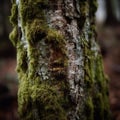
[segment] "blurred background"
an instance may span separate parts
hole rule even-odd
[[[17,75],[15,70],[16,62],[16,53],[15,49],[12,45],[9,39],[9,34],[12,28],[10,23],[9,22],[10,11],[11,5],[10,0],[0,0],[0,120],[17,120],[18,117],[17,112],[17,90],[18,84]]]
[[[103,57],[103,61],[104,71],[108,77],[109,81],[109,95],[110,105],[112,116],[112,120],[120,120],[120,0],[98,0],[98,9],[96,13],[96,17],[97,35],[98,35],[97,39],[100,46],[102,55]]]
[[[96,13],[96,23],[98,36],[97,39],[101,49],[101,51],[103,58],[103,64],[105,73],[108,75],[109,81],[109,91],[110,95],[109,95],[111,111],[112,111],[113,120],[120,120],[120,6],[120,1],[118,0],[98,0],[99,6],[98,5],[98,10]],[[9,34],[12,28],[10,23],[9,22],[10,11],[11,5],[10,0],[1,0],[0,3],[0,120],[18,120],[17,107],[17,98],[18,82],[17,75],[15,70],[16,64],[16,53],[15,49],[9,39]]]

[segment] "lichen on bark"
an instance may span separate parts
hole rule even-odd
[[[19,115],[22,120],[33,120],[31,119],[40,120],[98,120],[100,117],[100,120],[104,120],[108,119],[109,115],[109,108],[107,96],[107,86],[102,69],[101,64],[101,58],[99,54],[98,47],[95,40],[95,32],[94,15],[96,8],[96,1],[94,0],[90,1],[86,0],[85,1],[69,0],[64,1],[62,0],[55,1],[49,0],[34,0],[36,1],[28,0],[17,0],[16,2],[14,1],[12,9],[12,14],[10,18],[14,28],[10,35],[10,38],[17,50],[17,69],[19,81],[18,101],[19,107]],[[107,114],[107,117],[104,115]]]

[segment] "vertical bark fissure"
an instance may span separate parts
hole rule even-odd
[[[20,0],[16,0],[16,4],[18,7],[18,27],[20,30],[22,36],[20,37],[22,38],[20,38],[25,49],[29,48],[28,47],[28,45],[27,41],[25,37],[25,31],[23,26],[22,23],[20,9],[21,9]]]
[[[57,7],[58,3],[60,7],[58,8],[54,10],[50,10],[49,13],[49,17],[50,21],[49,26],[57,30],[61,33],[62,33],[65,38],[66,42],[67,53],[68,59],[68,66],[67,70],[68,74],[67,81],[69,83],[70,93],[69,93],[71,98],[70,98],[74,105],[73,109],[68,112],[69,119],[72,120],[80,119],[80,117],[78,114],[80,106],[84,100],[83,101],[84,95],[84,68],[83,55],[83,51],[81,47],[79,31],[77,21],[78,18],[80,18],[79,12],[79,2],[77,1],[67,0],[62,2],[57,1],[58,2],[54,3]],[[64,6],[64,10],[62,7],[62,6]],[[61,4],[59,3],[61,2]]]

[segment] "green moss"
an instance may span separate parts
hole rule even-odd
[[[108,97],[108,95],[105,95],[104,98],[104,120],[113,120],[111,118],[110,107]]]
[[[96,73],[95,77],[97,90],[99,91],[99,94],[95,96],[95,99],[98,99],[96,100],[101,102],[98,104],[102,104],[100,105],[101,107],[102,112],[101,110],[102,114],[101,112],[103,119],[107,119],[110,120],[110,110],[109,112],[110,109],[108,97],[108,81],[105,77],[102,71],[103,69],[102,64],[102,60],[100,59],[102,59],[101,55],[99,55],[96,60],[96,70],[95,68]],[[100,110],[100,108],[96,108],[98,107],[95,108]]]
[[[65,40],[62,34],[59,32],[53,29],[49,29],[47,35],[46,39],[46,43],[51,44],[49,45],[53,45],[51,47],[55,50],[60,50],[58,51],[62,52],[62,54],[66,54],[65,43],[66,45]]]
[[[35,4],[44,5],[48,5],[48,0],[34,0],[34,2],[31,0],[21,0],[21,4],[26,4],[27,5],[32,3],[34,5]]]
[[[103,70],[103,66],[101,65],[103,65],[102,60],[102,56],[100,55],[96,58],[95,63],[96,61],[95,71],[96,71],[95,75],[95,79],[94,77],[95,81],[95,82],[97,86],[97,88],[99,91],[100,92],[104,94],[105,93],[109,90],[106,88],[108,85],[107,79],[106,79],[104,74],[102,70]],[[107,95],[107,94],[106,93],[106,95]]]
[[[86,74],[85,79],[85,83],[88,90],[89,92],[89,88],[92,88],[93,86],[93,76],[92,78],[93,74],[92,74],[91,61],[92,59],[88,60],[85,60],[85,76]]]
[[[16,28],[15,26],[9,36],[9,38],[14,46],[18,45],[17,44],[18,38],[18,27],[16,25]]]
[[[84,36],[83,39],[81,42],[82,42],[82,46],[84,49],[84,56],[85,54],[84,60],[84,64],[85,68],[84,66],[85,76],[85,82],[87,90],[86,88],[87,92],[88,91],[93,87],[94,81],[94,76],[93,78],[94,74],[93,72],[94,68],[93,70],[94,63],[94,60],[92,51],[90,50],[90,46],[89,42],[84,39]]]
[[[29,89],[29,85],[28,76],[26,64],[27,60],[26,57],[27,59],[27,55],[25,50],[23,46],[20,42],[18,42],[17,47],[17,60],[18,58],[17,63],[17,69],[19,81],[19,84],[18,97],[19,108],[18,109],[20,117],[23,118],[24,115],[25,117],[27,113],[28,116],[30,112],[29,108],[30,106],[30,102]],[[28,120],[30,119],[26,119],[24,120]]]
[[[67,65],[67,60],[65,51],[65,41],[62,35],[58,32],[56,30],[50,29],[49,29],[44,20],[39,19],[37,18],[30,22],[27,22],[25,28],[24,26],[25,31],[25,35],[29,45],[28,48],[29,59],[28,74],[27,78],[30,82],[31,83],[29,87],[30,94],[28,93],[30,98],[32,102],[28,101],[29,103],[30,109],[35,109],[38,111],[37,113],[39,116],[41,120],[67,120],[65,109],[67,109],[65,107],[67,106],[63,99],[64,99],[64,92],[66,88],[65,88],[62,86],[62,82],[58,83],[59,82],[54,83],[55,86],[49,86],[53,84],[50,83],[51,80],[50,79],[48,83],[46,80],[44,85],[44,81],[41,81],[41,80],[36,70],[38,70],[37,69],[39,62],[38,58],[39,58],[41,50],[40,52],[37,48],[37,46],[41,40],[45,40],[45,42],[51,50],[52,49],[52,46],[54,50],[59,49],[60,55],[58,58],[53,61],[55,62],[53,62],[55,66],[52,66],[55,73],[56,70],[56,68],[61,76],[60,71],[62,66],[63,70]],[[32,119],[36,116],[33,114],[35,114],[33,110],[32,112],[34,113],[26,113],[25,118],[24,116],[20,117],[26,120],[27,118]],[[20,69],[22,67],[22,63],[20,61],[19,65]],[[54,76],[56,82],[58,79],[58,75],[56,76]],[[18,55],[22,57],[24,55]],[[23,110],[20,106],[21,111]],[[62,63],[65,61],[65,64]],[[62,70],[62,75],[63,75],[63,71]],[[61,90],[61,92],[60,92],[59,90]],[[58,90],[59,91],[59,95],[58,92]],[[57,69],[60,68],[59,70]],[[63,81],[65,80],[60,80]],[[30,105],[31,103],[31,107]]]
[[[12,1],[14,2],[12,6],[11,12],[10,21],[11,23],[14,27],[11,33],[10,33],[9,37],[14,46],[18,45],[17,44],[18,38],[18,26],[17,28],[18,20],[18,6],[14,3],[16,2]]]
[[[37,18],[45,21],[45,18],[44,9],[46,9],[48,2],[47,0],[42,1],[44,0],[35,0],[34,2],[30,0],[26,0],[25,2],[25,0],[21,0],[20,5],[21,6],[20,9],[21,19],[22,17],[22,22],[23,26],[26,25],[27,22],[33,22],[31,21]]]
[[[85,114],[87,118],[87,120],[94,120],[94,115],[93,117],[94,113],[94,107],[92,99],[92,97],[88,97],[85,103],[85,107],[84,105],[85,109]],[[96,120],[96,119],[95,118],[95,120]]]
[[[31,22],[31,21],[35,19],[33,18],[37,18],[44,19],[44,12],[42,11],[40,11],[40,8],[39,10],[37,6],[36,8],[30,5],[31,6],[22,5],[21,11],[22,21],[24,26],[26,23],[27,22]]]
[[[86,14],[87,14],[89,10],[88,6],[89,6],[88,2],[85,0],[81,1],[80,2],[80,6],[81,16],[86,16]]]
[[[104,106],[103,95],[101,93],[97,93],[94,98],[93,100],[94,106],[94,119],[97,120],[104,120]]]
[[[61,104],[59,100],[60,100],[60,96],[54,88],[52,85],[52,87],[46,84],[42,84],[38,85],[33,85],[31,88],[31,96],[33,104],[36,103],[37,103],[37,109],[38,109],[40,113],[39,113],[41,120],[49,120],[47,119],[54,120],[67,120],[65,112],[61,106]]]
[[[80,3],[80,19],[77,21],[79,26],[80,30],[82,29],[86,20],[89,9],[89,6],[88,1],[84,0],[81,0]]]
[[[85,88],[86,94],[85,92],[86,98],[84,105],[88,107],[84,107],[89,109],[85,110],[87,115],[87,112],[90,113],[89,116],[87,116],[86,120],[105,120],[110,119],[110,117],[108,95],[107,81],[105,80],[105,76],[103,72],[102,61],[101,55],[97,52],[99,51],[92,51],[92,47],[93,48],[95,44],[91,43],[94,42],[92,39],[95,38],[95,28],[94,19],[94,14],[95,10],[94,9],[92,15],[90,12],[90,24],[91,24],[90,28],[88,32],[89,38],[91,40],[87,41],[85,38],[85,37],[84,33],[81,40],[82,44],[83,50],[85,56],[84,57],[84,63],[85,69],[84,67],[85,73]],[[92,4],[96,4],[94,3],[89,3]],[[90,110],[91,112],[88,111]],[[95,7],[94,5],[93,7]],[[91,7],[90,9],[92,9]],[[106,117],[105,115],[106,113]]]
[[[95,58],[96,62],[95,60],[96,65],[94,71],[95,69],[95,79],[94,77],[95,81],[95,86],[94,95],[93,99],[95,107],[94,105],[94,112],[95,110],[94,114],[94,118],[100,120],[106,120],[106,119],[110,120],[110,111],[109,111],[110,109],[108,97],[108,83],[105,77],[105,75],[104,75],[102,70],[103,70],[102,64],[102,60],[101,55],[98,55],[96,59]]]
[[[20,43],[20,40],[17,44],[17,72],[20,73],[22,73],[20,72],[26,73],[27,69],[28,69],[28,65],[27,60],[28,59],[27,56],[27,52],[23,45],[23,44]]]
[[[27,63],[26,56],[27,58],[26,53],[24,50],[22,45],[20,45],[17,50],[17,59],[20,59],[18,60],[17,61],[17,69],[19,81],[19,85],[18,96],[18,101],[19,105],[18,110],[20,118],[24,118],[23,116],[31,116],[29,115],[30,113],[30,108],[29,110],[30,106],[30,102],[29,89],[28,75],[27,70],[26,61]],[[25,120],[30,120],[29,117],[27,118],[29,119],[25,118],[27,119],[22,119]]]
[[[35,80],[38,76],[38,74],[37,70],[39,62],[38,59],[40,54],[37,48],[31,47],[29,49],[29,59],[30,57],[29,64],[28,68],[29,66],[28,70],[29,68],[29,75],[28,77],[33,83]],[[39,69],[40,69],[40,68],[39,67]]]
[[[15,3],[14,5],[13,3],[11,11],[10,21],[13,26],[16,26],[18,22],[18,7]]]
[[[29,81],[27,80],[27,76],[22,74],[19,74],[20,78],[21,77],[19,85],[18,96],[18,100],[19,106],[18,110],[20,118],[22,118],[22,120],[30,120],[32,116],[31,109],[31,103],[30,94],[29,85]]]
[[[59,43],[60,44],[65,44],[65,42],[62,34],[59,34],[61,33],[53,29],[49,29],[47,37],[47,41],[48,43],[55,42]]]
[[[27,24],[25,31],[26,31],[27,41],[28,39],[29,44],[33,46],[41,40],[46,37],[47,33],[47,29],[48,29],[45,23],[42,21],[38,19],[37,19],[33,20],[34,21],[30,24]]]

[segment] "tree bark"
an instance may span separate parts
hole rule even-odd
[[[17,50],[17,69],[19,80],[19,90],[18,94],[19,112],[20,118],[23,120],[109,120],[109,107],[108,96],[107,81],[104,76],[103,72],[102,67],[101,55],[99,53],[99,49],[95,40],[96,39],[94,14],[97,8],[96,0],[64,0],[33,0],[13,0],[13,3],[10,20],[14,27],[14,28],[10,35],[10,38]]]

